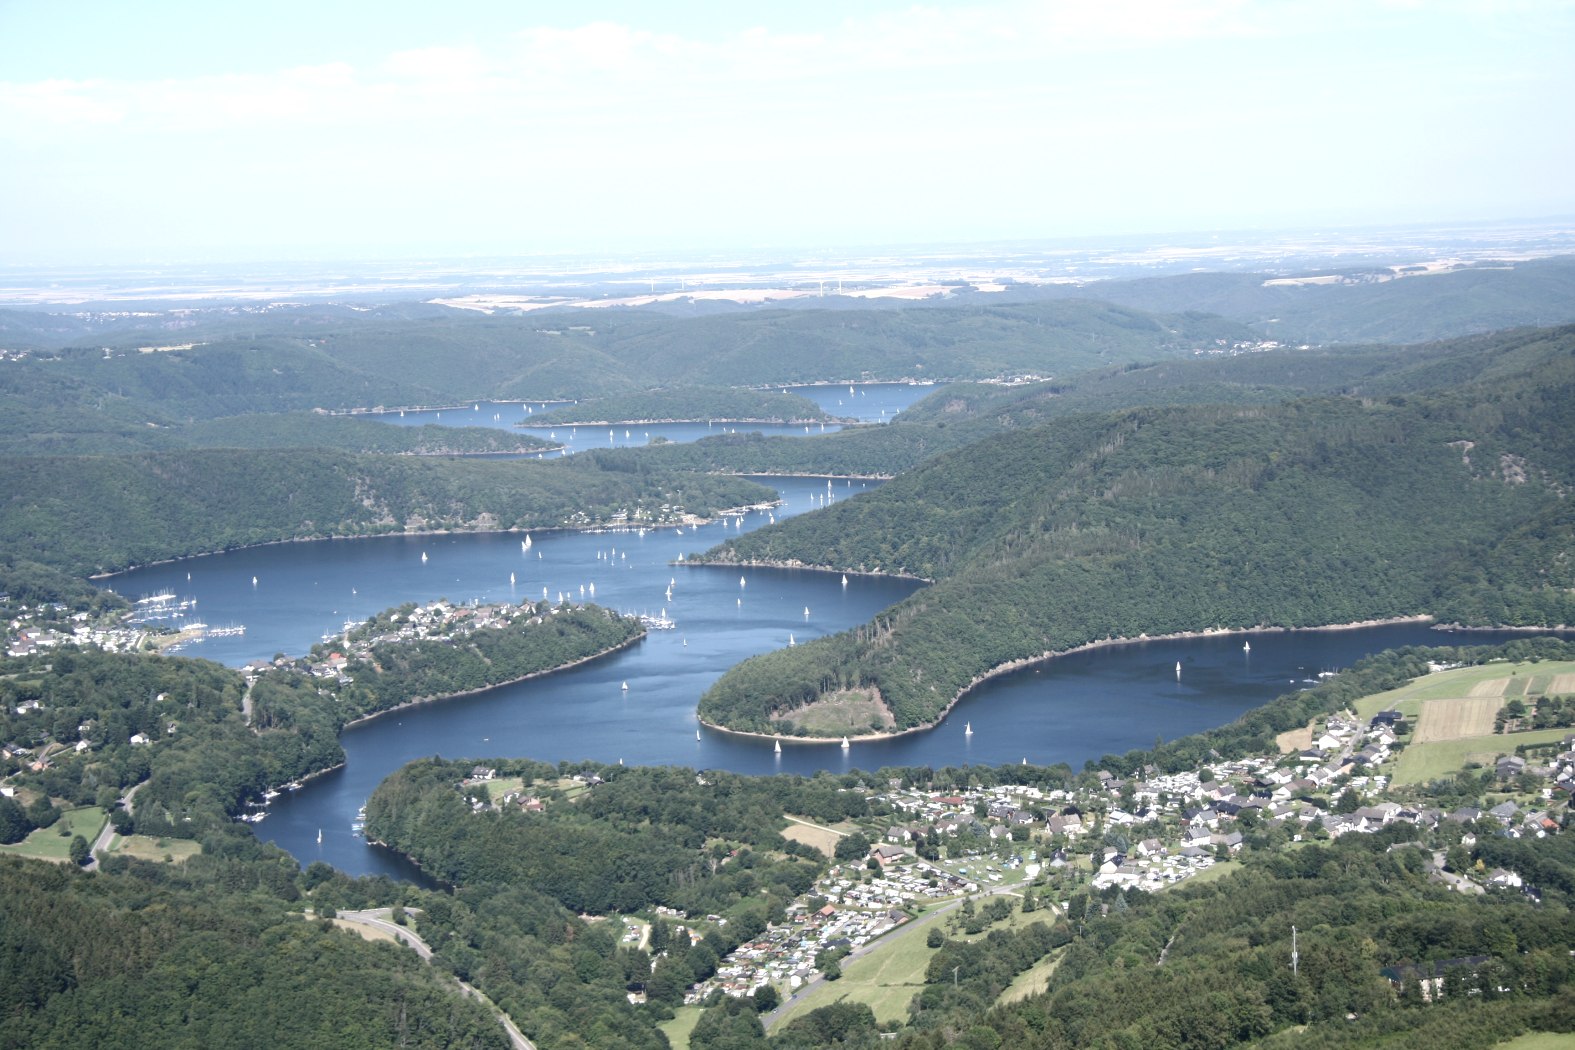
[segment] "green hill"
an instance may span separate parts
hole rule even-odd
[[[281,540],[435,530],[575,527],[624,521],[657,523],[768,500],[771,491],[748,480],[659,471],[604,470],[595,460],[481,460],[349,455],[321,450],[193,450],[107,457],[0,457],[0,546],[10,555],[81,573],[109,571],[158,560]]]
[[[1511,370],[1451,393],[1391,398],[1324,398],[1258,406],[1188,406],[1071,416],[995,436],[933,458],[874,493],[731,541],[705,556],[713,561],[813,565],[847,571],[908,573],[937,582],[858,629],[739,664],[700,699],[701,717],[729,727],[792,734],[811,704],[821,736],[868,731],[872,723],[837,724],[839,701],[853,694],[882,700],[895,729],[930,725],[963,692],[999,668],[1103,639],[1265,625],[1296,627],[1426,613],[1471,623],[1575,624],[1574,514],[1565,495],[1575,479],[1575,340],[1566,333]]]

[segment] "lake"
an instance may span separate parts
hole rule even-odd
[[[577,425],[529,426],[532,417],[568,403],[547,401],[515,402],[475,401],[462,406],[423,410],[408,409],[366,414],[362,417],[402,426],[438,425],[451,426],[480,426],[527,434],[565,445],[561,455],[595,448],[640,447],[660,438],[683,444],[721,433],[756,432],[768,435],[800,436],[835,432],[843,428],[835,424],[796,425],[756,423],[725,424],[712,422],[643,424],[636,426]],[[806,397],[830,414],[867,423],[890,422],[901,411],[937,388],[932,385],[895,383],[865,383],[774,388]]]
[[[935,731],[840,750],[832,745],[785,744],[780,756],[765,742],[696,730],[696,700],[724,671],[750,655],[850,628],[917,589],[913,581],[854,576],[806,571],[684,566],[679,557],[707,549],[727,537],[873,489],[878,481],[767,477],[785,504],[693,528],[601,533],[538,532],[524,551],[521,533],[399,536],[272,545],[147,567],[102,581],[131,599],[168,590],[197,603],[188,613],[213,626],[244,625],[245,633],[193,644],[185,653],[235,666],[281,653],[296,655],[355,621],[404,602],[525,600],[562,595],[634,613],[667,613],[678,625],[602,660],[549,677],[388,715],[344,732],[347,765],[277,799],[256,832],[306,863],[322,859],[347,872],[420,878],[403,859],[366,843],[351,829],[358,810],[382,779],[410,759],[431,756],[674,764],[760,774],[928,765],[1083,762],[1224,724],[1248,710],[1381,649],[1414,644],[1483,644],[1520,636],[1504,633],[1443,634],[1414,623],[1352,630],[1257,634],[1246,652],[1240,636],[1134,643],[1078,653],[989,682],[969,695]],[[858,400],[863,417],[888,418],[931,388],[872,383],[849,399],[846,386],[801,388],[831,411],[846,411],[838,400]],[[522,406],[482,403],[466,412],[444,411],[442,422],[505,426],[503,408],[522,415]]]

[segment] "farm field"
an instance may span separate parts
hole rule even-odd
[[[1400,688],[1364,697],[1356,703],[1356,713],[1364,722],[1382,710],[1398,709],[1411,721],[1420,716],[1425,701],[1470,699],[1481,700],[1500,699],[1546,692],[1554,693],[1575,690],[1560,688],[1559,683],[1567,681],[1575,687],[1575,661],[1528,663],[1492,663],[1437,672],[1416,679]]]
[[[1517,745],[1549,743],[1561,740],[1572,731],[1565,728],[1529,732],[1478,736],[1411,745],[1402,751],[1391,776],[1395,785],[1425,783],[1453,772],[1469,762],[1490,764],[1500,755],[1513,754]]]
[[[153,836],[137,835],[123,836],[113,835],[105,851],[108,854],[120,854],[155,862],[168,860],[180,862],[201,852],[201,843],[186,840],[157,838]]]

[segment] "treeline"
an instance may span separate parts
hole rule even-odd
[[[472,455],[527,454],[553,448],[553,443],[528,435],[487,427],[399,426],[363,417],[335,416],[314,412],[257,413],[199,420],[175,418],[155,403],[116,412],[73,412],[69,407],[0,396],[7,409],[0,423],[0,455],[108,455],[196,448],[273,449],[325,449],[358,454],[420,455]]]
[[[110,571],[164,559],[289,539],[382,534],[409,530],[530,529],[615,523],[653,524],[766,500],[771,490],[742,479],[681,474],[638,464],[603,465],[594,460],[494,461],[352,456],[333,452],[204,450],[111,457],[0,457],[0,490],[10,494],[0,506],[0,542],[11,555],[79,573]]]
[[[802,311],[764,310],[684,318],[639,311],[597,312],[594,324],[562,324],[567,318],[483,316],[457,311],[394,317],[383,311],[362,317],[281,312],[242,327],[226,322],[184,329],[180,339],[203,345],[141,354],[147,334],[95,335],[79,344],[39,350],[6,367],[11,392],[18,402],[57,406],[83,414],[103,406],[134,420],[146,404],[175,419],[387,405],[442,404],[488,396],[509,399],[577,398],[631,394],[656,388],[785,385],[838,379],[985,378],[1004,373],[1059,373],[1180,353],[1215,340],[1253,338],[1247,326],[1193,313],[1156,315],[1087,300],[1036,303],[963,305],[887,311],[860,309]]]
[[[1321,399],[1249,408],[1155,408],[1060,419],[943,454],[866,496],[735,539],[707,556],[718,561],[815,564],[850,570],[907,573],[938,581],[860,628],[739,664],[700,700],[704,718],[736,728],[792,733],[792,710],[846,689],[876,689],[902,729],[927,724],[976,679],[1003,665],[1105,639],[1252,626],[1302,627],[1422,613],[1471,624],[1549,625],[1575,622],[1574,513],[1560,495],[1575,479],[1575,338],[1527,369],[1449,394],[1383,400]]]
[[[367,834],[411,856],[434,876],[457,885],[530,885],[578,913],[632,912],[658,904],[706,915],[760,902],[762,890],[783,905],[811,884],[818,867],[795,855],[773,860],[765,850],[786,851],[784,812],[802,812],[827,821],[866,812],[862,795],[838,792],[827,782],[789,778],[767,780],[712,770],[698,775],[691,770],[587,766],[577,771],[600,780],[573,802],[549,803],[541,813],[527,813],[516,805],[474,813],[461,782],[475,763],[432,760],[409,764],[381,784],[367,805]],[[543,777],[540,766],[508,760],[486,760],[502,776]],[[732,853],[737,846],[748,846],[748,859]],[[717,853],[719,840],[732,844]]]
[[[989,954],[971,946],[943,948],[916,1003],[917,1011],[896,1045],[913,1050],[955,1045],[1020,1047],[1029,1050],[1082,1047],[1413,1046],[1487,1047],[1528,1030],[1575,1031],[1572,966],[1566,949],[1575,933],[1575,922],[1565,902],[1537,904],[1516,894],[1469,898],[1429,882],[1422,850],[1390,848],[1414,828],[1375,835],[1342,837],[1336,844],[1249,855],[1247,869],[1215,882],[1150,895],[1135,891],[1079,892],[1050,938],[1064,944],[1046,992],[1003,1007],[993,1005],[1002,981]],[[1432,1003],[1423,1000],[1417,970],[1442,975],[1442,987]],[[1292,969],[1292,926],[1298,931],[1298,965]],[[1530,840],[1528,852],[1546,848],[1542,841]]]
[[[518,614],[510,624],[467,631],[456,638],[413,638],[382,642],[372,647],[367,657],[351,661],[344,670],[352,683],[337,690],[342,713],[348,720],[412,701],[481,689],[583,661],[624,645],[644,635],[639,617],[621,615],[598,606],[553,606],[543,601]],[[270,714],[264,709],[258,709],[259,725]]]
[[[566,423],[605,422],[617,424],[643,422],[720,420],[758,422],[796,422],[829,421],[836,419],[806,397],[785,392],[742,388],[698,386],[595,398],[528,417],[518,425],[542,426]]]
[[[435,971],[406,948],[372,943],[323,922],[302,922],[300,874],[280,850],[215,839],[215,854],[194,858],[181,867],[118,861],[91,875],[45,863],[0,858],[0,1045],[15,1046],[164,1048],[182,1046],[506,1048],[508,1036],[484,1008],[464,998]]]
[[[937,455],[1001,433],[1020,430],[1070,416],[1147,406],[1271,404],[1319,394],[1379,397],[1449,391],[1504,374],[1524,374],[1575,345],[1575,327],[1522,330],[1407,347],[1375,346],[1279,350],[1238,355],[1137,362],[1066,375],[1020,387],[960,382],[944,386],[900,414],[890,425],[799,437],[721,434],[695,443],[634,450],[601,450],[595,454],[609,459],[642,458],[676,468],[725,472],[893,476]]]

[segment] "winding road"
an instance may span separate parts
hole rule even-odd
[[[415,931],[391,921],[391,908],[384,907],[359,911],[341,911],[336,914],[337,919],[391,936],[394,940],[411,948],[429,965],[432,961],[432,950]],[[508,1015],[477,988],[450,974],[442,974],[458,985],[463,995],[480,1003],[489,1009],[506,1031],[514,1050],[536,1050],[535,1045],[522,1034]]]

